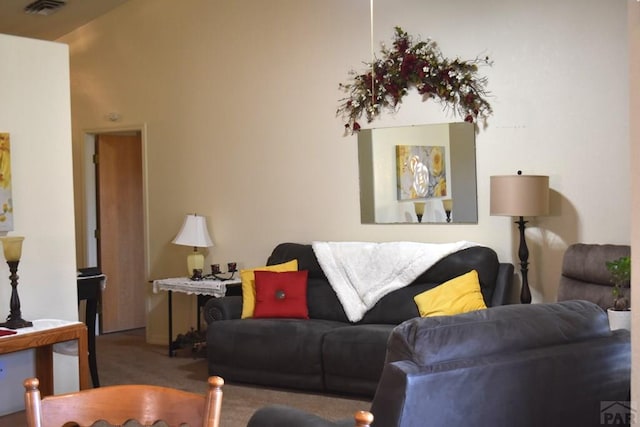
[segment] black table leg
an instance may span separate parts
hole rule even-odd
[[[85,319],[88,331],[89,366],[92,381],[94,389],[100,386],[97,367],[96,354],[96,340],[95,335],[96,325],[97,305],[98,301],[92,298],[86,300],[86,319]]]
[[[77,279],[77,289],[78,305],[82,300],[86,300],[85,319],[85,323],[87,327],[87,339],[89,366],[93,387],[96,388],[100,386],[96,358],[96,320],[98,308],[101,300],[102,288],[105,276],[99,272],[96,268],[79,269],[80,274]]]
[[[173,342],[172,319],[172,291],[168,289],[168,328],[169,342],[168,346],[169,350],[169,357],[173,357],[174,355]]]

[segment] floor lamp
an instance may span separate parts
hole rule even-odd
[[[522,286],[520,298],[522,304],[527,304],[531,302],[531,295],[527,277],[529,252],[527,246],[525,236],[525,225],[528,221],[524,221],[524,217],[531,217],[549,214],[549,176],[523,175],[519,170],[517,175],[497,176],[490,176],[490,215],[509,216],[520,218],[515,222],[518,226],[520,234],[520,241],[518,253],[520,261],[520,267],[522,278]]]

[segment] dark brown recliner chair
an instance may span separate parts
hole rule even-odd
[[[615,260],[621,257],[630,255],[630,246],[626,245],[576,243],[569,246],[564,255],[557,300],[561,301],[570,300],[586,300],[597,304],[605,310],[611,306],[613,302],[611,276],[606,267],[606,262]],[[624,288],[623,292],[627,298],[630,298],[630,288]]]
[[[603,417],[631,416],[628,407],[631,373],[631,357],[630,334],[629,330],[610,330],[606,313],[596,304],[586,301],[565,301],[560,303],[507,305],[450,316],[414,318],[395,327],[388,341],[385,366],[370,410],[374,417],[373,427],[455,427],[459,426],[524,427],[572,427],[599,426]],[[264,406],[252,415],[246,427],[353,427],[353,419],[333,422],[288,406]]]

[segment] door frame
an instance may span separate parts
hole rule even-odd
[[[147,135],[146,124],[118,127],[83,129],[84,153],[83,159],[84,205],[83,217],[85,225],[82,227],[84,246],[82,257],[85,266],[97,266],[97,243],[94,232],[97,227],[97,203],[95,166],[93,160],[95,149],[96,136],[100,134],[120,134],[134,132],[140,132],[142,156],[142,180],[143,226],[144,274],[147,279],[150,275],[149,244],[149,227],[148,220],[149,216],[148,205],[148,170]]]

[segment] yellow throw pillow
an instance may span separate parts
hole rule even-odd
[[[454,315],[487,308],[484,302],[480,287],[477,271],[473,270],[470,272],[452,279],[434,288],[416,295],[414,300],[422,317],[449,315]]]
[[[242,283],[242,296],[243,300],[242,307],[242,313],[241,318],[249,318],[253,317],[255,306],[256,293],[255,290],[255,277],[254,272],[257,270],[261,271],[282,272],[298,271],[298,263],[297,258],[293,260],[285,263],[255,268],[253,269],[244,269],[240,271],[240,276]]]

